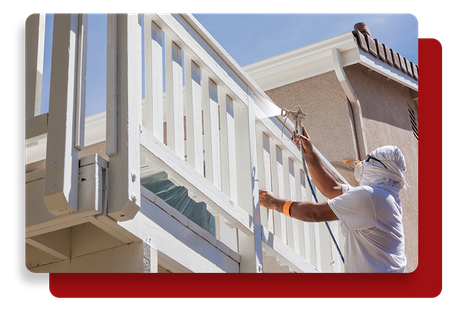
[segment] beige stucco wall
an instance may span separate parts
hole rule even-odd
[[[307,115],[303,122],[308,132],[313,143],[328,161],[341,161],[344,159],[356,159],[356,146],[355,137],[352,122],[350,116],[351,111],[346,97],[334,72],[329,72],[324,74],[306,79],[290,84],[267,91],[266,92],[273,102],[282,108],[292,109],[296,106],[300,106]]]
[[[363,123],[368,152],[385,145],[397,145],[402,151],[407,161],[407,171],[405,175],[411,188],[407,191],[402,191],[400,195],[404,212],[404,224],[406,244],[406,253],[408,261],[407,272],[411,272],[416,269],[418,262],[418,141],[413,135],[408,112],[409,104],[418,116],[418,107],[413,103],[411,92],[405,87],[376,73],[371,71],[359,64],[345,67],[345,72],[354,90],[362,108]],[[312,141],[321,153],[332,163],[340,163],[345,159],[357,159],[357,149],[350,106],[335,73],[333,71],[276,88],[265,92],[277,105],[290,109],[300,105],[307,114],[304,123],[311,137]]]
[[[415,270],[418,264],[418,141],[413,134],[408,111],[408,105],[412,108],[418,117],[418,106],[414,104],[409,89],[376,73],[371,71],[360,65],[356,64],[345,68],[345,72],[360,102],[365,130],[368,152],[385,145],[395,145],[401,149],[406,160],[407,171],[404,173],[411,188],[407,191],[401,191],[400,196],[402,202],[404,214],[404,225],[406,244],[406,251],[408,262],[407,270],[410,272]]]

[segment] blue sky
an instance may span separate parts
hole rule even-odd
[[[369,26],[372,37],[377,39],[412,62],[418,65],[418,21],[413,15],[407,14],[193,14],[199,21],[235,60],[239,65],[243,66],[317,42],[352,30],[355,23],[364,22]],[[86,117],[105,110],[106,48],[106,16],[102,14],[89,14],[88,19],[88,41]],[[44,68],[41,113],[47,112],[48,107],[48,92],[50,77],[50,58],[53,15],[47,15]]]

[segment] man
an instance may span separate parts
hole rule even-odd
[[[344,253],[346,272],[404,272],[406,265],[401,203],[399,197],[399,190],[409,188],[402,172],[406,170],[404,157],[399,149],[393,146],[387,146],[376,149],[363,161],[356,166],[354,174],[360,186],[355,188],[344,184],[339,184],[324,167],[315,152],[304,126],[302,135],[293,135],[292,139],[298,147],[301,141],[305,154],[305,159],[311,177],[322,194],[330,199],[326,202],[319,203],[303,202],[293,202],[281,199],[266,191],[260,189],[260,204],[267,208],[282,212],[290,217],[309,222],[318,222],[340,220],[342,232],[345,238]]]

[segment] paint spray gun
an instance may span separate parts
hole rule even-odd
[[[281,116],[285,118],[283,123],[282,134],[287,118],[295,122],[295,135],[302,135],[302,119],[304,119],[306,115],[300,107],[296,105],[297,111],[292,111],[285,108],[281,109]],[[302,157],[303,167],[307,180],[313,196],[316,203],[319,203],[310,180],[310,178],[306,164],[304,152],[301,141],[300,142],[300,149]],[[326,226],[331,237],[338,251],[343,263],[345,264],[345,261],[337,242],[332,232],[328,222],[325,222]],[[335,261],[330,264],[334,265]]]
[[[287,118],[294,122],[295,126],[295,135],[302,135],[302,119],[304,119],[306,115],[300,106],[294,107],[299,109],[296,111],[289,110],[284,107],[281,111],[281,116],[285,118],[283,126],[282,133],[283,135],[283,131]],[[301,141],[299,141],[299,147],[302,157],[303,169],[305,173],[311,191],[314,199],[317,204],[318,200],[313,187],[311,183],[308,169],[306,163],[304,150]],[[328,222],[325,222],[328,230],[341,256],[343,263],[344,259],[342,255],[338,245],[330,228]],[[330,264],[332,265],[335,263],[333,262]]]
[[[301,107],[298,106],[294,107],[299,109],[296,111],[289,110],[285,108],[282,108],[281,112],[281,116],[285,118],[284,121],[284,125],[282,131],[283,135],[283,131],[286,121],[287,118],[291,120],[295,123],[295,135],[302,135],[302,121],[306,116],[306,112],[305,114],[301,108]],[[302,151],[303,149],[300,142],[300,150]]]

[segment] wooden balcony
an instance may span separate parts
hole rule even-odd
[[[43,165],[26,175],[26,265],[33,272],[332,272],[343,272],[343,266],[324,224],[303,223],[259,206],[259,189],[269,190],[281,197],[299,201],[313,199],[305,178],[300,153],[288,138],[293,127],[289,120],[282,139],[282,118],[276,116],[280,110],[198,22],[192,15],[184,14],[107,15],[107,104],[105,113],[84,119],[87,15],[66,15],[55,16],[49,112],[40,116],[36,91],[41,81],[37,78],[26,81],[26,154],[35,154],[34,161]],[[28,50],[27,67],[33,78],[42,65],[40,52],[44,34],[43,18],[36,15],[27,20],[27,39],[34,48]],[[91,141],[106,146],[96,153],[80,157],[80,152],[91,147]],[[330,172],[342,182],[346,182],[325,158],[320,157]],[[149,176],[156,176],[156,181],[167,186],[150,189]],[[343,240],[336,221],[330,226],[338,239]],[[212,218],[215,225],[206,227],[199,218]],[[170,201],[168,197],[186,201],[184,205]],[[143,82],[145,86],[144,101],[141,93]],[[146,70],[142,79],[142,64]],[[318,193],[319,200],[326,199]]]

